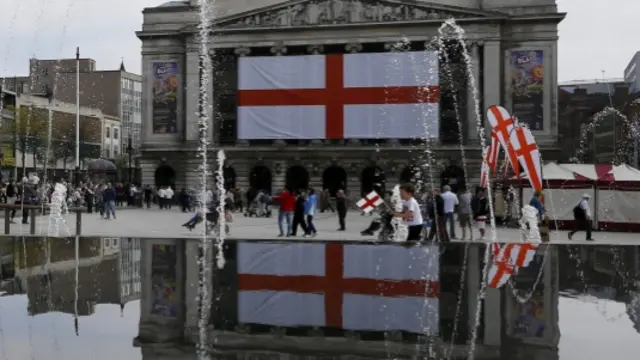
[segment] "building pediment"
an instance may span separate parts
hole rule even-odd
[[[220,19],[216,23],[216,28],[223,29],[278,28],[316,26],[385,23],[423,21],[442,21],[452,18],[457,19],[506,18],[505,14],[452,6],[439,5],[413,0],[291,0],[283,3],[238,14]]]

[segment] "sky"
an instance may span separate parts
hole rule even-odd
[[[65,57],[74,58],[76,45],[80,47],[82,56],[96,59],[98,69],[117,69],[123,58],[128,71],[140,73],[141,44],[134,33],[142,27],[142,8],[158,5],[168,0],[2,0],[0,7],[2,16],[0,23],[0,75],[28,75],[28,59],[33,56],[45,59]],[[636,18],[640,11],[640,1],[630,0],[557,0],[560,11],[569,13],[559,28],[559,81],[590,79],[601,79],[603,75],[607,78],[622,77],[624,69],[636,51],[640,51],[640,44],[635,40],[640,31],[640,23]]]

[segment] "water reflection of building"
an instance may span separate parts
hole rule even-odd
[[[554,246],[540,252],[548,257],[519,274],[514,283],[524,297],[533,289],[536,308],[519,307],[513,299],[511,288],[488,289],[484,299],[479,305],[476,299],[482,272],[483,245],[477,244],[467,247],[468,265],[463,267],[464,247],[459,244],[449,244],[440,256],[439,331],[435,344],[454,344],[454,358],[467,358],[467,343],[475,324],[475,313],[480,305],[481,311],[477,350],[478,358],[501,359],[513,351],[512,344],[526,345],[538,351],[535,359],[554,360],[559,337],[557,304],[558,292],[557,254]],[[134,343],[141,346],[144,359],[188,359],[173,354],[184,354],[195,350],[177,350],[189,343],[196,343],[199,333],[198,278],[200,271],[198,264],[199,254],[197,241],[150,240],[145,241],[142,251],[142,266],[146,281],[142,284],[141,313],[139,334]],[[393,331],[378,335],[371,332],[340,332],[324,328],[312,329],[268,327],[261,328],[241,323],[238,317],[238,299],[237,248],[232,241],[225,244],[225,267],[220,270],[213,268],[211,283],[213,291],[209,295],[213,300],[209,325],[215,330],[209,336],[216,335],[215,341],[220,348],[239,356],[245,355],[245,347],[259,351],[290,352],[285,344],[296,344],[298,352],[313,352],[313,348],[332,347],[333,352],[366,353],[370,359],[375,351],[400,357],[420,351],[419,343],[408,334],[399,334]],[[461,288],[460,278],[462,269],[466,269],[461,302],[457,297]],[[162,296],[163,306],[159,309],[157,296]],[[537,276],[541,270],[543,275],[535,287]],[[452,336],[457,317],[456,338]],[[163,284],[161,292],[157,290],[158,281]],[[156,259],[156,245],[161,256]],[[458,303],[460,314],[455,315]]]
[[[76,290],[78,316],[92,315],[96,304],[119,304],[124,307],[127,302],[140,298],[140,281],[139,264],[140,260],[139,239],[85,238],[81,239],[77,247],[78,254],[77,258],[75,238],[59,239],[50,238],[41,240],[30,239],[24,242],[20,239],[16,239],[14,257],[16,265],[16,278],[11,294],[27,293],[29,300],[28,310],[30,315],[36,315],[56,311],[74,314],[76,310]]]
[[[585,152],[580,160],[587,163],[603,163],[612,162],[620,146],[627,146],[625,133],[627,130],[620,116],[610,115],[599,118],[597,126],[590,129],[589,125],[594,122],[594,115],[600,112],[607,107],[611,106],[624,112],[625,105],[628,100],[628,85],[621,78],[612,80],[598,80],[576,81],[564,83],[559,86],[558,99],[559,123],[559,136],[561,145],[567,161],[576,154],[576,149],[579,149],[582,140],[586,146]],[[582,134],[586,134],[585,139]]]

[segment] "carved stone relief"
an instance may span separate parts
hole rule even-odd
[[[391,2],[371,0],[311,0],[306,2],[252,15],[227,24],[221,24],[225,28],[277,27],[298,26],[348,24],[382,22],[395,22],[429,20],[443,20],[451,18],[467,18],[478,17],[478,15],[460,12],[446,11],[413,4],[404,4],[400,2]]]

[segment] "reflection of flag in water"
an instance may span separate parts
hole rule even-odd
[[[539,150],[534,137],[530,129],[522,127],[516,127],[510,136],[510,142],[516,156],[528,178],[534,191],[543,190]]]
[[[517,274],[519,268],[527,267],[533,259],[538,248],[538,244],[528,243],[515,243],[513,244],[507,244],[502,247],[498,244],[492,244],[493,262],[488,275],[488,285],[494,288],[498,288],[505,284],[511,276]]]
[[[519,173],[518,161],[515,152],[510,143],[510,135],[515,127],[515,124],[513,119],[508,111],[502,107],[497,105],[491,105],[487,111],[487,118],[492,128],[492,135],[494,132],[498,141],[506,153],[510,163],[515,172]]]

